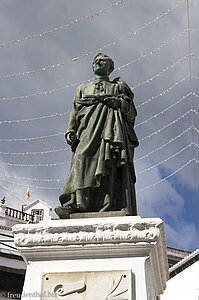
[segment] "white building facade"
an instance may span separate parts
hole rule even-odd
[[[0,300],[9,299],[21,299],[21,295],[23,287],[24,281],[27,265],[23,257],[19,253],[14,244],[14,239],[12,231],[12,227],[16,224],[22,224],[39,222],[41,220],[51,220],[50,213],[52,209],[48,204],[41,200],[36,200],[23,207],[21,211],[7,206],[4,202],[0,205]]]
[[[169,269],[170,273],[170,279],[167,283],[167,287],[163,294],[160,298],[162,300],[199,300],[199,249],[194,252]]]

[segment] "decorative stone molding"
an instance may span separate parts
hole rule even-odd
[[[39,224],[17,225],[13,226],[13,231],[15,239],[15,245],[18,247],[30,247],[47,246],[70,245],[109,243],[143,243],[141,242],[148,243],[155,242],[160,235],[160,231],[163,224],[162,220],[158,219],[142,219],[139,217],[125,217],[119,218],[86,219],[77,220],[62,220],[46,222],[40,222]]]
[[[166,286],[166,280],[168,280],[168,264],[166,250],[166,245],[164,231],[164,226],[162,220],[158,218],[150,218],[132,217],[115,217],[79,219],[53,220],[39,223],[40,224],[25,224],[15,225],[13,229],[15,244],[23,256],[27,261],[32,263],[40,261],[47,262],[58,261],[77,261],[90,259],[98,261],[105,259],[118,259],[121,263],[123,258],[129,259],[133,264],[141,258],[145,260],[149,259],[149,273],[152,272],[153,281],[156,295],[161,294]],[[142,267],[145,268],[144,262]],[[148,278],[152,277],[149,274]]]

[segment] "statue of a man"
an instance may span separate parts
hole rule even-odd
[[[93,71],[96,76],[94,81],[82,84],[77,88],[65,135],[67,142],[71,146],[73,153],[71,168],[65,183],[62,193],[59,198],[62,206],[55,208],[55,212],[62,218],[69,218],[70,213],[85,212],[125,211],[126,215],[137,215],[135,191],[134,186],[136,180],[135,175],[133,162],[134,148],[138,146],[138,141],[134,129],[134,123],[136,115],[136,110],[132,100],[134,96],[127,84],[119,78],[110,81],[108,76],[114,69],[114,63],[110,57],[104,54],[100,53],[94,58],[93,65]]]

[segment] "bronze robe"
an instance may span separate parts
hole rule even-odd
[[[127,215],[137,215],[135,192],[134,188],[135,180],[135,175],[133,161],[134,148],[139,144],[133,128],[136,115],[136,110],[133,103],[133,94],[127,84],[117,77],[113,82],[107,81],[95,81],[86,83],[79,86],[76,91],[75,97],[69,119],[66,134],[71,132],[78,133],[78,138],[79,142],[73,154],[70,171],[60,197],[60,201],[63,206],[72,205],[81,208],[80,211],[116,211],[125,210]],[[111,108],[106,105],[96,96],[87,97],[90,95],[100,95],[113,96],[121,100],[121,108],[115,109]]]

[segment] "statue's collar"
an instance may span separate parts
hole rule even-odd
[[[95,79],[93,80],[97,82],[102,81],[109,81],[109,77],[107,76],[102,76],[96,75]]]

